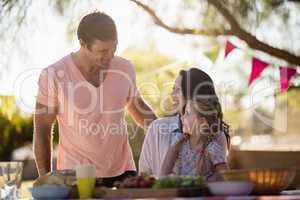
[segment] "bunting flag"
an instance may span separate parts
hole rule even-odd
[[[296,69],[292,68],[282,67],[280,67],[280,75],[281,87],[281,91],[283,92],[287,90],[289,86],[289,83],[291,79],[296,73]]]
[[[252,63],[252,69],[251,74],[250,76],[248,85],[252,85],[251,84],[255,79],[259,77],[262,72],[269,64],[270,63],[267,63],[256,58],[253,58]]]
[[[226,42],[225,51],[225,59],[229,53],[234,49],[237,48],[236,46],[229,41]]]
[[[280,77],[281,85],[280,83],[281,89],[281,91],[284,92],[289,88],[290,81],[297,72],[296,68],[286,67],[284,67],[280,66]],[[252,62],[252,70],[249,79],[248,86],[250,86],[254,80],[256,80],[261,74],[264,70],[264,69],[268,67],[269,63],[263,61],[257,58],[253,57]],[[225,49],[225,54],[224,58],[226,58],[235,48],[239,48],[234,45],[234,44],[227,40],[226,42]]]

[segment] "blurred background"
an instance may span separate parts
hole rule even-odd
[[[0,161],[23,160],[25,164],[24,171],[24,179],[34,179],[36,175],[32,152],[32,141],[33,131],[32,116],[37,90],[37,81],[41,70],[71,52],[75,52],[79,47],[76,32],[79,21],[84,15],[95,10],[104,11],[114,19],[117,25],[119,40],[117,54],[129,59],[134,65],[136,70],[138,86],[142,94],[160,117],[166,115],[171,109],[170,95],[174,80],[179,70],[197,66],[207,72],[213,79],[222,103],[225,120],[230,126],[232,141],[231,166],[235,168],[256,167],[277,167],[300,166],[300,142],[299,138],[300,96],[300,44],[299,40],[300,24],[300,2],[295,0],[221,0],[217,1],[209,0],[142,0],[138,1],[132,0],[48,0],[44,1],[22,0],[0,0],[0,141]],[[126,116],[129,125],[130,141],[136,163],[139,156],[145,132],[136,126],[130,117]],[[250,87],[248,81],[253,56],[271,64]],[[286,93],[280,91],[279,66],[294,67],[297,71]],[[238,47],[225,58],[224,49],[228,40]],[[55,146],[58,140],[58,130],[56,127],[54,137],[54,158],[55,156]]]

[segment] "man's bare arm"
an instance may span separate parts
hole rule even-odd
[[[145,129],[149,126],[151,122],[157,118],[151,108],[145,101],[141,96],[137,96],[139,97],[135,97],[129,104],[127,108],[129,112],[137,124],[141,127]]]
[[[36,107],[36,111],[34,117],[34,125],[33,144],[33,148],[35,160],[39,176],[43,175],[50,171],[51,171],[51,162],[52,136],[51,138],[52,133],[52,129],[57,113],[57,108],[51,108],[43,105],[37,102]]]

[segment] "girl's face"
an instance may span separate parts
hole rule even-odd
[[[176,79],[173,88],[172,94],[173,107],[174,111],[179,112],[181,112],[185,104],[186,103],[182,93],[181,83],[182,81],[182,77],[180,74]]]
[[[189,134],[189,135],[198,134],[202,132],[201,130],[204,129],[206,129],[208,126],[207,120],[203,117],[199,116],[198,114],[192,105],[192,101],[189,100],[187,103],[184,115],[182,116],[183,128],[183,132]]]

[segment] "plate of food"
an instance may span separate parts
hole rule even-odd
[[[33,198],[38,199],[60,199],[67,198],[69,195],[72,189],[72,187],[75,183],[73,179],[71,177],[63,175],[59,173],[55,173],[51,172],[43,176],[41,176],[34,181],[33,186],[32,188],[29,188],[29,192],[30,191]]]
[[[194,177],[172,176],[165,177],[158,179],[144,174],[139,176],[126,178],[123,182],[116,182],[113,188],[95,187],[94,197],[101,198],[163,198],[186,197],[195,197],[202,196],[206,194],[204,181],[202,177]]]

